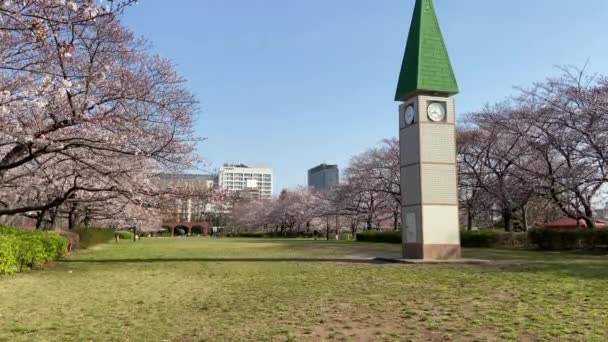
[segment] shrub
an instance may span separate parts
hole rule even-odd
[[[11,274],[39,266],[57,259],[67,254],[68,250],[68,243],[66,239],[54,232],[48,232],[34,231],[5,227],[0,227],[0,274]]]
[[[68,252],[72,252],[73,251],[79,246],[79,242],[80,238],[78,234],[72,231],[66,231],[62,230],[58,232],[63,238],[65,238],[68,242]]]
[[[12,236],[0,234],[0,274],[12,274],[18,272],[20,264],[17,259],[16,242],[16,238]]]
[[[348,232],[343,231],[339,233],[339,239],[342,240],[350,240],[354,239],[354,237],[350,231]]]
[[[493,247],[497,245],[500,239],[498,231],[494,230],[481,230],[479,231],[461,231],[461,245],[464,247]]]
[[[239,232],[238,235],[238,237],[243,238],[264,238],[264,233],[262,232]]]
[[[161,237],[171,237],[172,235],[170,230],[164,230],[166,231],[162,231],[156,234],[156,236]]]
[[[117,236],[121,239],[119,240],[133,240],[134,236],[135,235],[131,232],[127,231],[119,231],[115,232],[115,236]]]
[[[470,231],[461,231],[461,245],[464,247],[483,247],[487,248],[498,247],[523,247],[529,245],[527,233],[513,232],[509,232],[486,229],[488,230]]]
[[[479,231],[461,231],[461,245],[464,247],[505,247],[524,246],[528,245],[527,233],[513,233],[494,230],[483,230]],[[357,233],[357,241],[366,242],[373,242],[392,243],[397,244],[401,243],[401,231],[368,231],[366,232]]]
[[[542,229],[531,230],[529,234],[530,241],[541,249],[546,250],[558,251],[563,250],[589,249],[608,246],[608,231],[604,230],[593,230],[589,229],[567,230]]]
[[[365,242],[388,243],[401,244],[401,231],[369,231],[357,233],[356,237],[356,241]]]
[[[204,227],[198,226],[193,226],[191,230],[191,235],[195,236],[198,235],[204,235],[205,229]]]
[[[110,242],[114,239],[114,230],[105,228],[84,228],[75,230],[73,231],[79,235],[79,247],[84,249],[89,248],[93,246]]]
[[[248,238],[312,238],[314,234],[303,232],[249,232],[243,231],[238,233],[229,233],[228,237],[229,236],[233,237]]]

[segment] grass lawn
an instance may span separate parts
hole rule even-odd
[[[498,261],[490,265],[417,265],[379,264],[340,261],[344,258],[397,254],[400,246],[341,242],[266,240],[218,240],[197,238],[181,239],[159,238],[132,243],[110,244],[79,252],[67,260],[37,271],[10,277],[0,277],[0,341],[216,341],[231,340],[294,341],[344,340],[348,341],[393,340],[561,340],[608,341],[608,257],[569,254],[491,250],[466,250],[467,257],[492,259]],[[301,258],[332,258],[332,261],[305,260]]]

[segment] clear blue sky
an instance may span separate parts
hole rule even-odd
[[[175,61],[181,74],[188,78],[191,88],[201,101],[202,110],[197,125],[197,134],[208,138],[200,150],[211,170],[229,161],[271,164],[275,173],[275,193],[283,188],[306,184],[307,170],[322,162],[338,163],[343,169],[351,157],[378,143],[381,139],[397,135],[397,105],[392,101],[415,0],[187,0],[165,1],[143,0],[126,14],[126,21],[135,33],[151,39],[158,53]],[[435,5],[461,90],[456,102],[459,113],[469,112],[513,94],[513,86],[524,86],[558,73],[555,66],[567,64],[581,66],[590,58],[589,71],[608,74],[608,39],[605,32],[608,19],[608,0],[435,0]]]

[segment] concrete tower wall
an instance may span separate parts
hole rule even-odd
[[[455,110],[453,97],[439,97],[419,95],[404,103],[403,107],[414,106],[416,115],[412,125],[406,125],[404,117],[400,114],[401,173],[403,193],[403,226],[404,256],[409,258],[424,259],[447,259],[460,257],[460,250],[457,187],[457,175],[455,133]],[[432,122],[427,115],[427,107],[434,102],[445,103],[446,117],[443,122]]]

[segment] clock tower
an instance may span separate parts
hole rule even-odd
[[[459,230],[459,217],[457,191],[457,174],[455,128],[456,121],[454,96],[459,92],[457,84],[437,18],[432,0],[416,0],[414,11],[397,88],[395,101],[401,102],[399,110],[402,210],[402,238],[403,258],[408,259],[439,260],[457,259],[461,257]]]

